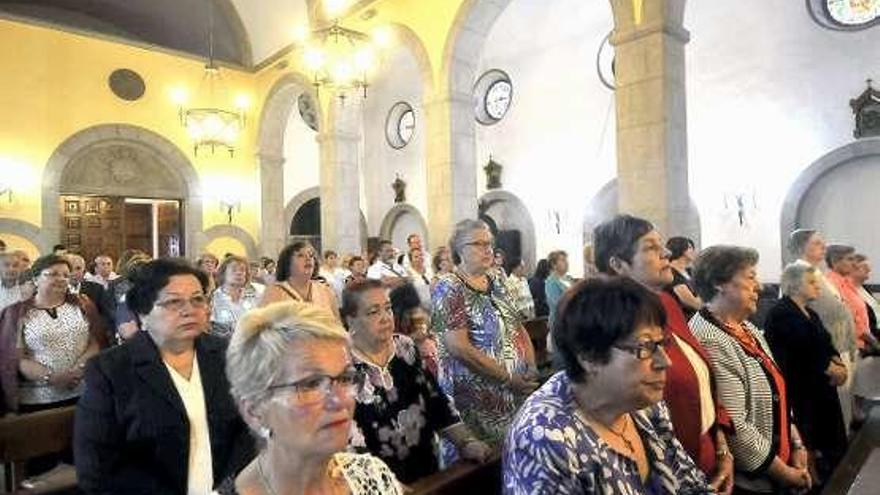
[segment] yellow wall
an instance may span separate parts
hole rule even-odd
[[[17,182],[13,206],[0,210],[0,216],[41,226],[41,185],[43,168],[56,148],[73,134],[98,124],[123,123],[145,128],[170,140],[189,158],[204,184],[241,184],[243,195],[242,212],[235,214],[235,223],[257,239],[259,235],[259,184],[257,163],[254,157],[258,108],[249,109],[246,131],[233,158],[218,150],[216,156],[204,149],[194,158],[191,142],[179,123],[176,106],[169,96],[173,87],[185,86],[191,94],[197,93],[203,76],[203,61],[145,49],[110,41],[7,20],[0,20],[0,104],[3,116],[0,120],[0,174],[6,175],[13,169]],[[117,98],[107,86],[107,77],[116,68],[129,68],[139,73],[146,81],[146,93],[139,101],[129,102]],[[248,93],[252,102],[260,102],[260,95],[254,94],[254,74],[223,68],[222,74],[230,108],[236,93]],[[211,190],[204,190],[204,229],[226,222],[225,214],[218,207]]]
[[[229,253],[244,257],[248,257],[247,249],[241,242],[234,238],[228,237],[218,237],[210,242],[202,251],[214,254],[217,258],[222,260],[227,253]]]

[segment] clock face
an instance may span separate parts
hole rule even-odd
[[[409,109],[404,112],[399,118],[397,128],[398,136],[403,145],[407,144],[413,137],[415,125],[415,118],[413,110]]]
[[[496,120],[500,120],[505,115],[509,108],[511,102],[512,86],[510,82],[506,80],[498,80],[491,85],[486,93],[485,100],[485,110],[489,117]]]

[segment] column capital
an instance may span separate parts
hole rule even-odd
[[[690,32],[682,26],[668,21],[657,21],[640,25],[636,27],[623,30],[617,28],[613,31],[609,41],[612,46],[617,46],[656,34],[661,33],[669,36],[683,44],[689,43],[690,37]]]

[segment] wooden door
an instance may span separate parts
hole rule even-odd
[[[138,249],[148,253],[153,253],[153,217],[153,205],[148,203],[124,203],[125,233],[125,249]]]

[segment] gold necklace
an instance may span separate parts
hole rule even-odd
[[[628,413],[624,418],[624,424],[619,433],[610,426],[604,424],[591,416],[587,416],[590,422],[595,424],[608,431],[620,439],[625,445],[630,454],[635,454],[635,448],[632,441],[626,437],[630,421]]]

